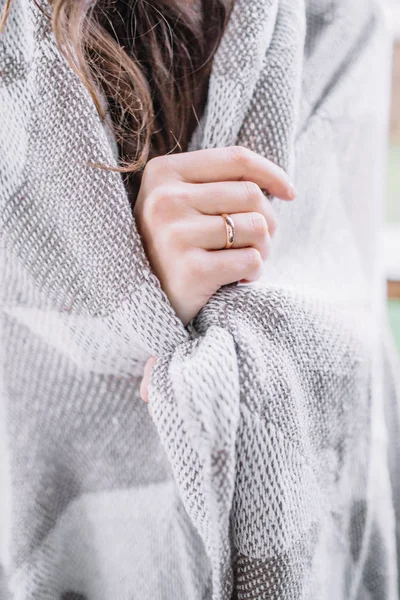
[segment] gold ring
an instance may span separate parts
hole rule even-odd
[[[233,220],[231,216],[227,214],[223,213],[221,215],[224,220],[226,229],[226,244],[224,248],[227,249],[232,248],[233,244],[234,244],[235,234],[235,228]]]

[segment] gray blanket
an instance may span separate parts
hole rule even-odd
[[[299,190],[295,204],[275,203],[279,227],[263,278],[257,284],[228,286],[217,293],[186,330],[177,318],[145,257],[120,175],[91,167],[92,162],[114,163],[114,144],[83,86],[58,54],[48,22],[32,0],[15,0],[0,46],[1,371],[0,388],[0,598],[24,600],[230,600],[397,600],[397,529],[399,489],[399,419],[395,380],[399,369],[388,337],[377,243],[380,223],[388,106],[390,39],[379,1],[366,0],[238,0],[213,65],[206,112],[192,139],[191,149],[241,143],[286,167]],[[159,357],[150,385],[152,420],[138,393],[144,361],[151,353]]]

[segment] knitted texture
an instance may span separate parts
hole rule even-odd
[[[1,288],[0,472],[0,599],[35,600],[231,600],[397,600],[397,528],[400,491],[398,363],[388,335],[377,245],[380,224],[389,92],[390,38],[378,0],[237,0],[213,64],[205,113],[191,140],[190,150],[241,143],[287,168],[299,194],[294,204],[272,200],[278,216],[278,229],[262,279],[255,284],[226,286],[218,291],[187,329],[182,326],[148,264],[120,174],[91,167],[92,163],[114,164],[114,145],[85,88],[59,54],[47,20],[32,0],[15,0],[0,45],[0,246]],[[153,420],[138,396],[144,362],[151,353],[159,358],[149,383]]]

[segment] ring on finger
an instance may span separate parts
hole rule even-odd
[[[225,225],[226,229],[226,242],[225,249],[229,249],[233,246],[235,238],[235,227],[234,222],[231,216],[225,213],[220,214],[224,220]]]

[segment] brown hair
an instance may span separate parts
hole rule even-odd
[[[233,0],[51,0],[52,8],[51,20],[54,34],[61,51],[88,89],[103,119],[108,112],[112,119],[120,150],[120,171],[138,175],[150,157],[186,149],[191,135],[205,103],[208,77],[211,69],[211,61],[225,28]],[[4,26],[13,0],[7,0],[2,21]],[[106,107],[100,98],[107,99]]]

